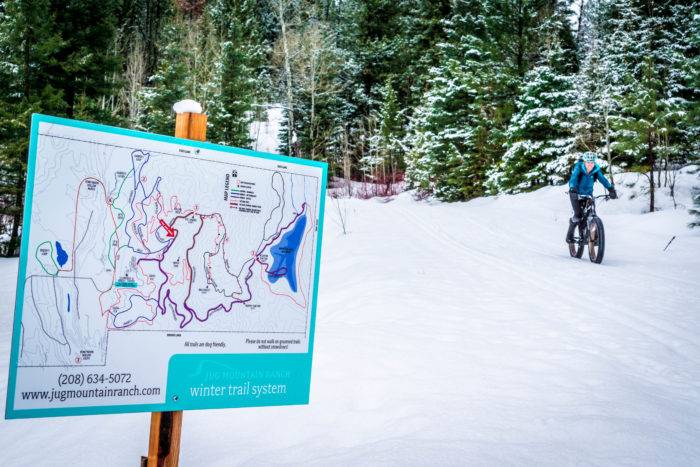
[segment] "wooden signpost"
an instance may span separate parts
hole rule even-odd
[[[183,411],[151,412],[150,432],[147,457],[142,456],[141,463],[142,467],[176,467],[179,463],[179,458]],[[206,141],[207,118],[206,114],[200,113],[185,112],[176,114],[175,137],[201,141]]]

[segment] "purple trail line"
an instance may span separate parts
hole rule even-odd
[[[284,276],[287,272],[287,268],[285,267],[281,267],[274,271],[269,270],[270,266],[269,264],[259,260],[260,259],[256,258],[257,262],[263,266],[264,266],[263,272],[266,274],[271,275],[275,277],[284,277]]]
[[[223,302],[206,310],[204,317],[200,317],[194,309],[187,304],[191,291],[193,279],[191,272],[189,282],[187,295],[183,301],[182,305],[189,314],[189,317],[180,312],[178,304],[171,297],[171,289],[167,290],[161,304],[161,297],[163,293],[163,289],[168,281],[168,274],[161,266],[166,254],[174,242],[174,238],[162,252],[159,258],[145,258],[137,260],[137,264],[143,261],[153,261],[157,263],[160,271],[163,275],[165,279],[159,288],[157,300],[157,308],[164,316],[166,312],[166,301],[170,303],[176,316],[182,319],[179,325],[181,330],[195,319],[200,322],[208,320],[212,313],[222,309],[225,313],[230,312],[234,305],[249,302],[252,298],[252,293],[250,287],[249,281],[253,274],[252,270],[257,261],[269,267],[266,263],[261,262],[256,258],[263,252],[273,243],[278,239],[283,232],[291,227],[306,210],[306,203],[304,202],[301,207],[301,211],[295,214],[294,218],[285,226],[278,231],[267,244],[261,247],[251,262],[244,280],[247,292],[247,298],[243,299],[233,299],[227,307]],[[217,214],[208,215],[196,214],[200,217],[201,225],[193,237],[192,245],[186,251],[185,259],[190,270],[189,253],[194,247],[196,243],[196,238],[202,230],[205,217],[211,217]],[[190,213],[186,215],[177,217],[169,224],[174,228],[175,222],[180,219],[194,214]]]
[[[249,281],[253,274],[252,269],[256,262],[254,259],[248,268],[248,272],[244,280],[248,294],[246,299],[236,299],[230,302],[228,308],[223,303],[208,309],[205,316],[201,318],[197,315],[196,311],[187,305],[187,301],[189,298],[191,291],[192,280],[191,278],[187,296],[183,302],[183,305],[190,314],[190,319],[182,322],[180,326],[181,329],[191,322],[193,317],[202,323],[207,320],[213,312],[221,309],[226,313],[230,312],[235,304],[245,303],[249,302],[252,298]],[[277,234],[256,254],[256,258],[260,254],[276,240],[283,232],[291,227],[305,211],[306,203],[303,203],[301,211],[294,216],[293,220],[288,223],[285,227],[281,228]],[[183,316],[177,310],[177,305],[170,300],[175,307],[176,314]],[[188,249],[187,254],[190,254]],[[189,265],[189,258],[187,260]]]
[[[136,261],[138,265],[142,261],[146,262],[151,261],[157,262],[160,270],[165,276],[167,281],[167,273],[160,267],[160,263],[164,260],[165,255],[169,250],[174,243],[175,237],[168,241],[167,246],[160,251],[160,258],[142,258]],[[190,211],[189,213],[175,217],[170,225],[177,234],[178,230],[173,227],[176,221],[180,219],[184,219],[192,215],[196,214]],[[161,284],[161,287],[165,284]],[[159,297],[160,295],[160,289],[159,291]]]

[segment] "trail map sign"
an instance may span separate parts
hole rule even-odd
[[[25,209],[6,410],[7,418],[298,404],[308,403],[327,167],[324,163],[267,154],[35,114],[32,123]]]

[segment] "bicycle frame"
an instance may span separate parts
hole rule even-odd
[[[591,196],[582,196],[578,196],[579,202],[583,201],[582,212],[582,220],[586,220],[586,225],[588,226],[590,222],[590,218],[595,217],[596,215],[595,202],[595,198]]]
[[[592,218],[597,216],[596,209],[596,205],[595,200],[601,198],[609,199],[609,195],[600,195],[594,197],[590,195],[579,195],[578,197],[579,201],[586,201],[582,211],[584,219]]]

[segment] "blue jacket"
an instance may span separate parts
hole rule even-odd
[[[596,163],[590,172],[587,172],[583,161],[579,159],[574,166],[569,182],[569,189],[576,189],[580,195],[593,195],[593,187],[596,179],[605,186],[606,190],[612,188],[611,184],[602,173],[602,170]]]

